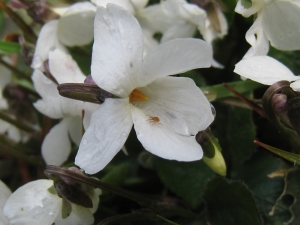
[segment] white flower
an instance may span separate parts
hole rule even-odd
[[[189,4],[184,0],[168,0],[164,1],[161,1],[160,4],[153,5],[146,8],[145,11],[147,10],[147,18],[149,22],[152,26],[153,32],[161,32],[163,35],[161,39],[162,43],[166,41],[171,40],[175,38],[193,37],[197,28],[200,30],[204,30],[205,24],[206,14],[204,10],[193,4]]]
[[[9,188],[0,180],[0,224],[3,225],[7,225],[9,224],[7,219],[6,217],[3,213],[3,209],[5,204],[7,200],[11,194],[11,192]]]
[[[272,46],[281,50],[299,50],[300,48],[299,36],[300,24],[300,5],[299,1],[275,0],[252,0],[249,6],[244,5],[246,1],[239,0],[235,9],[236,12],[242,14],[245,18],[257,13],[257,18],[252,26],[246,34],[246,39],[252,46],[245,57],[260,55],[266,55],[269,48],[269,40]]]
[[[37,69],[41,69],[42,71],[44,61],[48,60],[48,55],[50,51],[57,48],[66,52],[67,52],[65,46],[78,46],[85,45],[89,43],[93,40],[93,22],[95,14],[96,8],[94,5],[89,2],[81,2],[72,5],[66,11],[58,20],[54,20],[47,23],[43,26],[40,32],[37,43],[31,67]]]
[[[203,41],[195,39],[176,39],[162,44],[150,52],[143,58],[143,39],[141,29],[137,21],[132,15],[115,5],[108,4],[106,9],[99,7],[96,14],[95,23],[95,31],[91,70],[91,74],[96,84],[100,87],[121,98],[108,99],[93,113],[90,125],[83,136],[75,162],[89,174],[96,173],[106,166],[122,147],[128,136],[133,124],[138,138],[146,150],[154,154],[167,159],[173,159],[181,161],[191,161],[201,159],[203,154],[201,147],[196,141],[194,136],[198,131],[206,129],[213,120],[210,104],[200,90],[190,78],[167,76],[185,72],[192,69],[211,66],[212,52],[211,46]]]
[[[59,95],[56,84],[48,78],[39,70],[35,70],[32,77],[36,91],[39,93],[42,98],[33,104],[40,112],[54,119],[62,119],[59,123],[52,128],[45,138],[42,147],[42,154],[47,164],[56,165],[60,165],[67,160],[71,150],[71,145],[69,140],[69,136],[75,144],[79,145],[82,135],[82,110],[89,110],[94,111],[98,106],[93,104],[75,100],[68,99]],[[58,49],[49,53],[49,64],[50,72],[59,84],[64,83],[83,83],[86,77],[83,75],[75,61],[68,55]]]
[[[70,47],[75,46],[80,46],[88,44],[93,40],[93,29],[94,31],[93,23],[95,15],[96,10],[96,6],[101,6],[105,7],[109,3],[117,4],[133,14],[137,13],[139,9],[140,9],[146,5],[147,1],[144,0],[138,3],[134,6],[130,0],[92,0],[92,3],[88,2],[84,2],[76,3],[64,10],[60,18],[56,20],[51,21],[45,24],[42,28],[39,35],[31,67],[35,69],[43,70],[43,62],[48,59],[48,53],[52,50],[57,49],[57,48],[65,52],[67,52],[66,46]],[[145,35],[145,41],[150,42],[152,37],[148,37],[147,32]],[[152,46],[154,44],[151,42]],[[94,3],[95,5],[91,4]]]
[[[297,81],[291,84],[291,86],[294,90],[299,91],[300,89],[300,77],[295,75],[284,65],[275,59],[268,56],[254,56],[249,58],[244,59],[235,65],[235,69],[234,72],[244,77],[266,85],[271,85],[279,81],[285,80],[290,81]]]
[[[99,202],[99,196],[100,192],[98,190],[94,190],[89,196],[91,199],[93,204],[93,208],[85,208],[79,205],[71,204],[72,208],[72,212],[67,218],[63,219],[61,215],[62,205],[62,199],[55,194],[50,193],[48,190],[53,184],[53,180],[35,180],[37,181],[30,182],[19,188],[9,197],[5,204],[3,211],[4,215],[7,217],[11,225],[51,225],[55,222],[55,225],[76,225],[91,224],[94,222],[93,213],[97,210]]]

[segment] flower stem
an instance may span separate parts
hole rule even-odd
[[[24,161],[29,164],[39,166],[43,166],[46,164],[43,161],[35,156],[30,156],[14,149],[10,147],[5,145],[2,143],[0,143],[0,151],[3,155],[4,154],[8,155],[14,158],[20,159],[20,160]]]

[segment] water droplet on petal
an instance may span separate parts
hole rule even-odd
[[[87,144],[87,140],[85,138],[83,141],[82,139],[82,144],[85,145]]]

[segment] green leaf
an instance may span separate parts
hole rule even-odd
[[[167,223],[167,224],[176,225],[180,225],[176,223],[165,218],[161,216],[157,215],[157,217],[161,219]]]
[[[128,175],[129,171],[129,165],[128,163],[124,163],[115,167],[100,180],[108,184],[115,186],[121,186]]]
[[[276,215],[270,216],[271,209],[276,203],[276,201],[283,191],[284,185],[283,177],[278,176],[272,178],[268,176],[278,170],[281,164],[281,160],[277,158],[265,151],[261,150],[253,155],[250,160],[246,161],[243,165],[240,166],[238,171],[235,171],[234,176],[231,178],[238,180],[242,180],[247,186],[252,193],[257,203],[259,209],[261,213],[265,224],[276,225],[281,225],[290,217],[289,213],[288,208],[282,205],[279,207]]]
[[[269,151],[289,161],[295,164],[300,165],[300,155],[298,154],[293,153],[282,150],[268,145],[264,144],[260,142],[256,141],[255,143]]]
[[[285,187],[284,191],[279,199],[278,205],[275,208],[274,214],[276,215],[284,203],[284,198],[288,196],[294,198],[291,200],[291,204],[289,207],[291,213],[291,217],[288,221],[284,221],[287,222],[283,224],[288,225],[299,225],[300,223],[300,216],[299,212],[300,208],[300,178],[299,180],[300,174],[300,169],[298,168],[293,170],[292,170],[286,175],[285,180]]]
[[[5,53],[19,53],[21,48],[20,44],[13,42],[0,41],[0,51],[4,52]]]
[[[207,95],[212,97],[208,97],[209,102],[210,101],[214,101],[222,98],[234,96],[235,95],[231,92],[226,88],[225,88],[223,84],[220,84],[212,86],[201,87],[201,90]],[[247,81],[239,81],[227,83],[230,86],[240,93],[246,93],[264,85],[261,84],[250,80],[245,80]]]
[[[216,111],[216,117],[214,122],[211,126],[212,131],[217,139],[218,138],[220,145],[223,149],[222,153],[225,159],[226,164],[229,169],[228,172],[229,175],[231,171],[231,176],[238,171],[242,164],[253,154],[255,145],[252,143],[255,138],[255,129],[254,125],[252,121],[252,110],[231,107],[218,103],[214,103]]]
[[[257,207],[256,206],[255,201],[251,193],[246,187],[246,186],[239,182],[229,182],[222,178],[217,178],[207,183],[207,188],[204,194],[205,203],[208,216],[209,224],[214,225],[236,225],[240,224],[247,225],[261,225],[262,221]]]
[[[207,166],[201,161],[189,162],[182,162],[166,160],[159,158],[155,158],[154,163],[155,168],[160,178],[165,185],[172,191],[182,198],[187,202],[193,207],[199,205],[202,200],[202,194],[205,188],[207,181],[215,177],[215,173]]]
[[[269,53],[267,54],[271,56],[278,60],[290,69],[295,75],[299,75],[300,73],[300,51],[281,51],[271,47]]]

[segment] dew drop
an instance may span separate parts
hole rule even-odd
[[[85,145],[87,144],[87,140],[85,138],[83,141],[82,139],[82,144]]]

